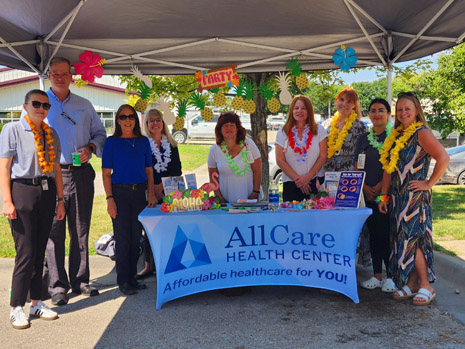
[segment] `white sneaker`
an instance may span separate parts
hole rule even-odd
[[[13,328],[18,329],[25,329],[30,327],[29,319],[26,316],[21,306],[18,306],[10,310],[10,320]]]
[[[36,306],[30,306],[30,314],[29,312],[30,317],[39,317],[44,320],[54,320],[58,318],[58,314],[54,311],[48,308],[48,306],[41,301],[40,300]]]
[[[364,281],[360,283],[360,286],[366,289],[370,289],[381,288],[383,283],[383,281],[381,280],[379,280],[373,276],[368,280]]]

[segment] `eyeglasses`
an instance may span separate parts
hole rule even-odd
[[[135,120],[137,116],[133,114],[129,115],[119,115],[118,118],[119,120],[123,120],[123,121],[128,119],[129,117],[129,120]]]
[[[149,123],[163,123],[163,120],[161,119],[152,119],[147,122]]]
[[[31,105],[35,108],[38,109],[42,106],[44,110],[49,110],[51,108],[51,104],[47,103],[48,102],[42,103],[38,101],[31,101]]]
[[[66,112],[62,112],[60,115],[67,119],[72,125],[76,125],[76,121],[71,118]]]
[[[399,98],[397,99],[404,97],[413,97],[417,98],[417,96],[415,92],[413,91],[409,91],[411,92],[403,92],[399,93],[397,97]]]
[[[382,113],[386,113],[387,111],[388,110],[382,108],[377,110],[375,109],[373,109],[369,110],[369,114],[376,114],[377,112]]]

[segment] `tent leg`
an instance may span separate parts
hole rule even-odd
[[[392,63],[388,63],[387,80],[387,100],[390,106],[391,105],[392,107],[392,74],[393,68]]]
[[[44,75],[39,75],[39,89],[43,91],[45,91],[45,82]]]

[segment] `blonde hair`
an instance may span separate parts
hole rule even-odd
[[[425,127],[429,128],[423,109],[420,102],[416,96],[417,95],[407,93],[405,94],[401,94],[400,93],[397,101],[396,104],[395,116],[396,114],[395,120],[394,127],[397,127],[401,125],[401,124],[397,117],[397,104],[398,104],[400,100],[405,99],[412,101],[415,107],[417,113],[416,117],[416,121],[418,122],[422,122]]]
[[[146,136],[151,137],[151,135],[148,126],[149,121],[152,116],[159,116],[162,120],[163,124],[162,135],[166,136],[169,142],[173,147],[177,147],[178,145],[174,138],[172,136],[165,121],[164,121],[162,113],[157,109],[151,109],[146,113],[144,123],[144,132]]]
[[[313,105],[309,97],[302,95],[296,95],[292,101],[289,107],[288,116],[286,121],[283,127],[283,133],[288,134],[290,128],[296,124],[295,120],[293,116],[293,110],[295,105],[297,101],[301,101],[304,103],[307,110],[307,123],[311,131],[315,135],[317,135],[317,125],[315,121],[314,114],[314,110]]]
[[[339,92],[335,99],[336,103],[343,95],[347,95],[353,99],[354,101],[355,107],[355,111],[359,119],[362,117],[360,105],[360,103],[357,91],[350,86],[347,86]]]

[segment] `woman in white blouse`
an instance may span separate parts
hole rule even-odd
[[[283,201],[288,201],[308,199],[311,193],[317,193],[317,187],[318,173],[326,161],[327,157],[327,132],[323,127],[315,122],[313,105],[307,96],[297,95],[293,100],[289,108],[289,114],[285,125],[278,131],[276,139],[276,162],[283,172]]]
[[[236,202],[241,199],[259,199],[262,167],[261,158],[259,150],[255,143],[250,138],[246,138],[246,130],[241,124],[239,116],[233,112],[221,113],[215,128],[216,144],[211,147],[208,158],[208,164],[210,180],[213,181],[213,173],[218,173],[219,187],[214,194],[219,197],[222,203],[231,202]]]

